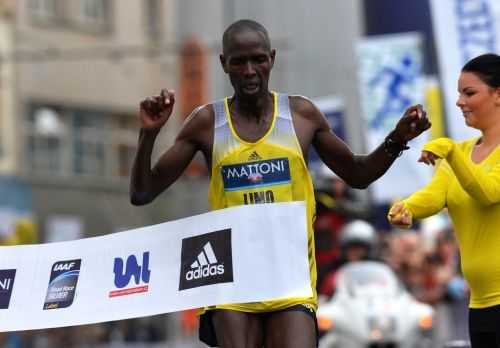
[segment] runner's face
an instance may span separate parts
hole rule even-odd
[[[228,75],[237,96],[245,98],[253,98],[268,94],[268,84],[272,67],[274,63],[275,51],[270,50],[262,33],[250,30],[246,30],[232,35],[226,48],[224,54],[220,57],[223,68]]]
[[[482,130],[486,129],[498,120],[491,116],[500,111],[500,89],[493,89],[481,80],[475,73],[469,72],[462,72],[458,82],[458,88],[459,96],[456,104],[462,111],[465,121],[468,126]]]

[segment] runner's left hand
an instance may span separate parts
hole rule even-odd
[[[393,140],[403,143],[405,143],[411,140],[419,135],[423,132],[431,127],[431,123],[427,117],[427,113],[423,109],[422,105],[418,104],[410,107],[406,110],[404,114],[398,122],[394,131],[393,132]]]

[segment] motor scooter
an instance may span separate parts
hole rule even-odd
[[[432,334],[434,310],[430,305],[419,302],[405,289],[391,268],[382,262],[368,261],[359,261],[346,264],[338,270],[336,290],[332,298],[319,304],[317,313],[320,335],[319,348],[431,348],[433,343]]]

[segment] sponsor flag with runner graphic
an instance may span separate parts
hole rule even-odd
[[[366,142],[367,150],[371,151],[382,143],[386,135],[395,128],[396,124],[409,106],[424,102],[424,88],[422,68],[423,57],[422,52],[421,36],[416,33],[404,33],[379,36],[366,38],[359,43],[357,48],[359,80],[363,114],[365,122]],[[429,168],[417,163],[421,149],[427,138],[426,133],[410,142],[411,149],[405,152],[394,164],[385,175],[372,185],[375,200],[380,203],[388,202],[400,197],[407,196],[423,186],[429,180],[431,172]]]

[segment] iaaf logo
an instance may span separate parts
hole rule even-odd
[[[183,290],[211,284],[233,282],[232,248],[231,250],[231,229],[226,229],[188,238],[182,239],[181,264],[179,290]]]
[[[43,308],[45,310],[64,308],[71,306],[75,296],[77,284],[80,272],[81,263],[81,259],[76,259],[74,260],[68,260],[55,262],[52,266],[49,281],[49,283]]]
[[[224,265],[222,264],[217,265],[217,260],[210,242],[207,242],[199,254],[196,261],[191,264],[191,270],[186,273],[186,280],[198,279],[211,276],[224,274]]]
[[[135,255],[129,255],[126,261],[125,268],[123,259],[118,257],[114,259],[114,266],[113,270],[115,275],[114,283],[116,287],[122,290],[114,290],[109,292],[109,297],[116,297],[139,293],[148,292],[149,288],[148,284],[150,280],[150,276],[151,272],[149,268],[149,251],[142,254],[142,266],[139,266]],[[139,285],[141,282],[147,285],[136,286],[131,288],[121,289],[125,287],[129,284],[132,276],[136,285]]]
[[[75,262],[69,262],[67,263],[56,263],[53,268],[53,271],[68,271],[75,267]]]

